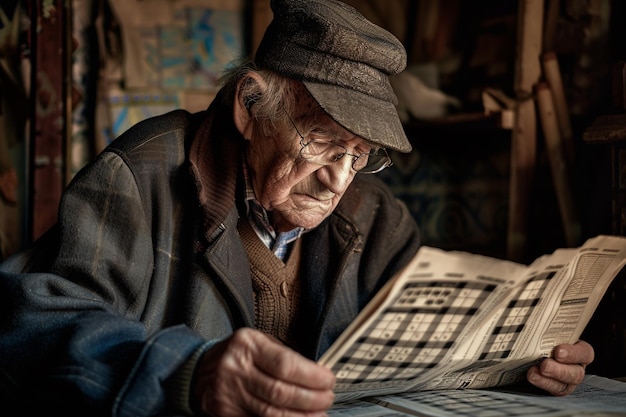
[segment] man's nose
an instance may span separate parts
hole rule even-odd
[[[342,194],[352,181],[356,172],[352,169],[353,157],[346,154],[343,158],[333,163],[324,166],[318,170],[318,179],[331,191],[336,194]]]

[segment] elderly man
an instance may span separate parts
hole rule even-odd
[[[405,50],[396,39],[341,2],[330,0],[273,0],[274,18],[253,62],[232,69],[209,110],[194,115],[179,111],[138,123],[75,177],[62,198],[57,225],[33,246],[3,264],[0,285],[0,386],[6,401],[17,399],[22,414],[143,416],[181,413],[220,416],[318,416],[333,404],[333,374],[315,362],[380,287],[415,254],[420,241],[417,227],[407,210],[373,174],[392,164],[385,149],[407,152],[411,149],[395,110],[388,75],[404,70]],[[554,358],[529,371],[530,382],[554,394],[569,393],[581,379],[594,351],[584,342],[559,347]]]

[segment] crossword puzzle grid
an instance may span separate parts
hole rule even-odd
[[[533,416],[560,411],[557,409],[549,406],[533,404],[529,401],[519,401],[513,398],[501,399],[503,398],[495,398],[487,393],[469,390],[442,390],[438,391],[420,392],[402,394],[401,398],[436,408],[440,412],[446,411],[452,413],[456,416],[485,417],[518,416]]]
[[[404,379],[413,377],[438,364],[464,328],[466,324],[495,287],[491,284],[469,282],[433,281],[428,282],[408,283],[391,306],[381,313],[380,319],[372,323],[359,341],[333,367],[339,383],[350,383],[387,381],[400,377]]]
[[[537,305],[550,280],[554,277],[555,272],[539,274],[530,278],[527,283],[513,298],[506,308],[489,338],[487,343],[479,358],[483,360],[507,358],[510,354],[514,344],[525,325],[529,317],[533,307]]]

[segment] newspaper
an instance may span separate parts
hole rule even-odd
[[[422,417],[485,417],[502,416],[539,417],[626,416],[626,383],[587,374],[584,381],[568,397],[555,397],[528,392],[505,391],[486,389],[448,390],[425,391],[368,398],[364,400],[354,400],[338,404],[329,410],[328,417],[389,417],[393,416]]]
[[[573,342],[578,339],[610,284],[626,264],[626,238],[615,236],[597,236],[578,248],[557,249],[554,253],[540,257],[528,265],[473,254],[422,247],[411,262],[382,289],[324,355],[318,361],[333,370],[336,376],[336,400],[340,402],[367,396],[438,389],[481,388],[513,384],[523,379],[529,366],[550,355],[555,345]]]

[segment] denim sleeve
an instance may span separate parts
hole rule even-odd
[[[169,405],[164,382],[206,341],[184,325],[164,327],[153,324],[161,319],[148,316],[146,306],[150,291],[154,291],[152,230],[145,203],[141,201],[133,174],[120,157],[108,153],[78,176],[65,193],[60,207],[58,224],[31,248],[6,261],[0,268],[0,392],[4,408],[8,401],[20,401],[18,408],[26,412],[33,407],[35,415],[94,416],[105,415],[137,417],[167,413]],[[152,319],[150,327],[144,323]]]

